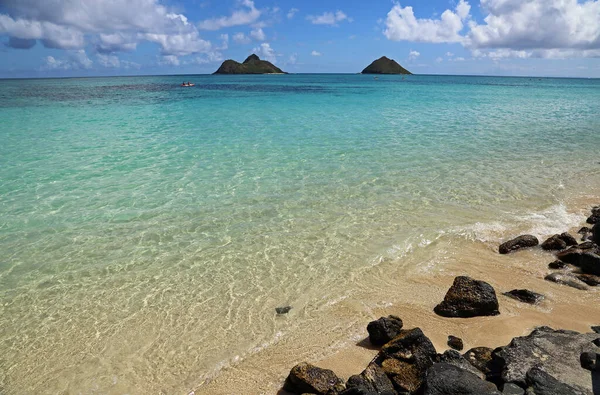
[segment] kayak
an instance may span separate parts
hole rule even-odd
[[[181,87],[191,87],[195,86],[195,84],[191,84],[187,85],[182,84]]]

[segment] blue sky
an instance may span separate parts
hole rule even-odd
[[[433,74],[462,74],[600,77],[600,1],[556,0],[431,0],[373,1],[339,0],[78,0],[0,0],[0,77],[23,77],[211,73],[227,58],[243,61],[251,52],[272,61],[286,71],[297,73],[358,73],[373,60],[383,55],[393,58],[414,73]]]

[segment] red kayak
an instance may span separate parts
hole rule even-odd
[[[181,84],[181,87],[191,87],[195,86],[195,84],[191,84],[185,85],[187,84]]]

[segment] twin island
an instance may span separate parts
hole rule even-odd
[[[224,61],[217,71],[212,74],[288,74],[274,65],[270,61],[262,60],[256,55],[252,54],[242,63],[232,60],[228,60]],[[395,61],[384,56],[373,62],[362,71],[362,74],[403,74],[407,75],[412,74]]]

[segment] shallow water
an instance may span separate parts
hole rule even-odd
[[[370,287],[382,262],[406,273],[439,271],[454,242],[476,240],[493,243],[524,230],[542,236],[576,225],[582,218],[567,208],[583,195],[600,196],[600,166],[597,155],[600,139],[600,80],[419,76],[374,78],[360,75],[277,75],[269,76],[189,76],[0,81],[0,389],[7,393],[149,393],[183,393],[218,375],[221,369],[284,340],[326,306],[353,298],[353,292]],[[275,306],[292,305],[291,320],[274,316]],[[195,81],[194,88],[179,88],[182,79]]]

